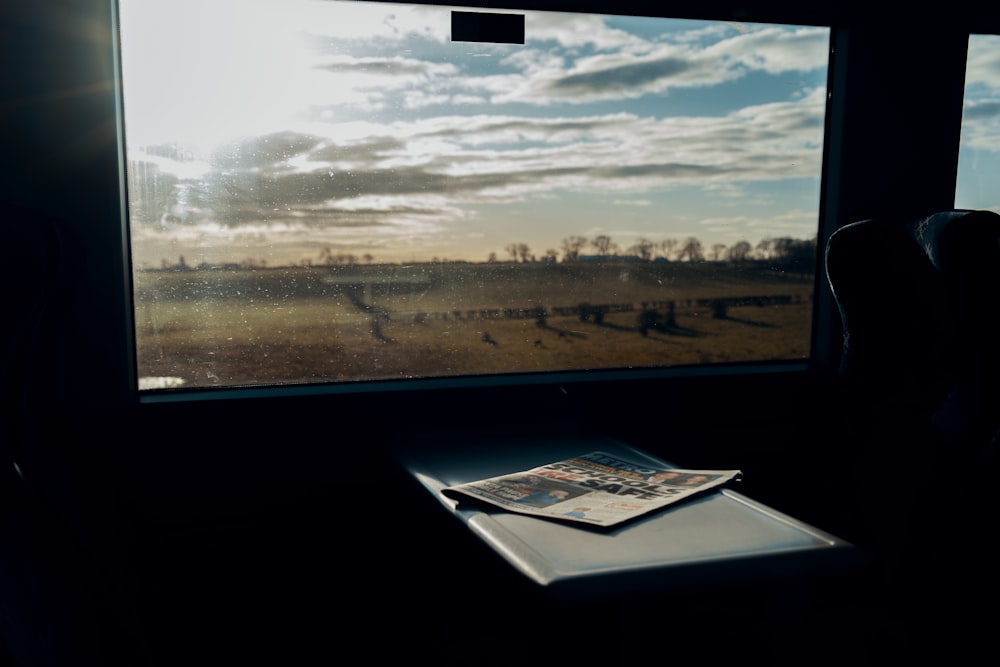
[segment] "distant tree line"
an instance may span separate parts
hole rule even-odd
[[[718,242],[707,249],[697,237],[691,236],[683,240],[669,238],[656,242],[642,237],[624,250],[607,235],[599,235],[589,239],[583,236],[571,236],[563,239],[561,249],[561,262],[576,262],[595,257],[605,259],[620,258],[637,261],[692,262],[722,262],[731,263],[766,262],[784,270],[813,271],[816,263],[817,239],[797,239],[789,237],[765,238],[755,246],[745,240],[739,241],[730,246]],[[559,251],[549,248],[541,258],[536,257],[526,243],[510,243],[505,248],[513,262],[559,262]],[[495,253],[491,253],[489,261],[498,261]],[[588,249],[592,250],[592,255],[585,254]]]
[[[567,263],[597,260],[616,260],[650,262],[710,262],[736,264],[751,263],[766,264],[778,270],[806,274],[815,271],[817,255],[817,239],[797,239],[789,237],[765,238],[755,246],[744,239],[728,246],[717,242],[707,249],[697,237],[690,236],[682,240],[669,238],[656,242],[642,237],[624,250],[607,235],[598,235],[592,238],[581,236],[571,236],[562,240],[561,251],[553,248],[545,250],[541,256],[536,256],[527,243],[510,243],[504,248],[511,261],[517,263]],[[304,266],[355,266],[361,263],[370,264],[376,259],[369,252],[360,256],[344,252],[335,253],[328,247],[323,247],[315,261],[311,258],[303,258],[297,265]],[[196,266],[189,266],[182,255],[176,265],[162,259],[162,270],[180,271],[231,268],[250,269],[267,268],[267,259],[247,258],[239,262],[213,265],[204,262]],[[501,261],[495,251],[488,254],[487,262],[492,263]],[[450,263],[447,259],[434,257],[432,263]]]

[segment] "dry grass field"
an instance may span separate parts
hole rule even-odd
[[[278,268],[249,270],[137,271],[135,281],[139,376],[180,378],[186,386],[233,386],[261,382],[278,384],[586,369],[654,367],[744,361],[802,359],[809,356],[813,276],[792,276],[753,265],[727,266],[712,263],[582,263],[568,264],[440,264]]]

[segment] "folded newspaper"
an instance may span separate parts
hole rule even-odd
[[[601,526],[612,526],[662,508],[727,483],[742,476],[740,470],[698,470],[658,467],[626,460],[600,451],[590,453],[527,470],[444,488],[443,493],[458,501],[463,496],[478,499],[518,513]]]

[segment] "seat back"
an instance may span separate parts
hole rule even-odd
[[[1000,215],[990,211],[946,210],[918,219],[868,219],[839,228],[831,237],[826,248],[826,271],[841,317],[844,335],[839,372],[856,395],[872,404],[891,419],[912,419],[934,429],[948,441],[986,452],[1000,425],[1000,323]]]

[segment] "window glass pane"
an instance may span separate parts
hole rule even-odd
[[[692,21],[584,14],[525,12],[523,45],[452,41],[451,8],[380,3],[285,0],[120,0],[123,95],[138,357],[142,387],[301,383],[803,359],[809,357],[829,41],[827,28]]]
[[[955,207],[971,209],[988,209],[1000,212],[1000,35],[970,35],[956,196]]]

